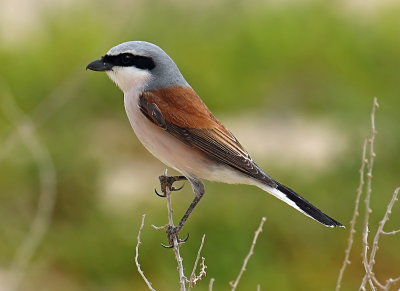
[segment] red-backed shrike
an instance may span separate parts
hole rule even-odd
[[[343,225],[325,214],[291,189],[281,184],[266,173],[255,163],[247,152],[233,135],[210,111],[204,103],[183,77],[174,61],[159,47],[151,43],[140,41],[130,41],[118,45],[110,49],[104,57],[89,64],[86,68],[95,71],[105,71],[124,93],[124,103],[126,112],[132,127],[142,144],[156,157],[165,164],[183,174],[190,182],[195,195],[193,202],[176,228],[169,231],[174,235],[178,233],[191,212],[204,194],[204,186],[201,179],[234,184],[243,184],[254,185],[271,194],[306,215],[328,227],[343,227]]]

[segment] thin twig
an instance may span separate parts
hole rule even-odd
[[[382,230],[382,234],[387,235],[394,235],[398,233],[400,233],[400,229],[398,230],[394,230],[389,232],[383,231]]]
[[[16,133],[24,143],[31,154],[39,170],[40,192],[38,200],[37,210],[31,224],[30,229],[26,237],[18,247],[10,269],[13,275],[13,279],[9,290],[17,290],[22,282],[26,273],[30,263],[50,225],[56,199],[57,191],[57,182],[56,171],[52,159],[48,150],[41,142],[35,131],[35,127],[32,121],[18,106],[15,102],[11,93],[3,91],[3,104],[7,107],[4,112],[12,121],[16,123]]]
[[[202,262],[200,266],[200,271],[198,276],[196,276],[196,271],[198,263],[200,259],[201,252],[203,247],[205,238],[205,234],[203,234],[201,241],[201,242],[195,261],[192,271],[191,275],[190,276],[190,280],[188,281],[189,285],[188,291],[189,290],[190,290],[196,285],[197,281],[201,280],[202,277],[206,276],[206,272],[205,270],[207,267],[204,262],[206,258],[202,257]]]
[[[141,243],[141,232],[144,226],[144,225],[146,214],[143,214],[142,217],[141,224],[138,233],[137,238],[137,242],[135,254],[135,263],[137,267],[137,269],[139,273],[145,282],[147,286],[150,290],[155,291],[155,290],[152,286],[151,282],[148,280],[143,271],[141,268],[138,258],[139,258],[139,247]]]
[[[356,233],[355,226],[356,222],[359,215],[359,210],[360,200],[363,192],[364,182],[364,178],[365,166],[368,162],[366,155],[367,142],[365,139],[363,146],[362,156],[361,161],[361,165],[359,171],[360,175],[359,184],[356,191],[356,197],[354,209],[352,218],[350,222],[350,228],[347,247],[345,251],[345,257],[341,268],[339,274],[335,291],[339,291],[341,287],[341,284],[346,267],[351,263],[349,257],[350,259],[350,254],[353,244],[355,231]]]
[[[255,232],[255,234],[249,251],[247,255],[244,260],[243,264],[239,273],[235,281],[231,282],[230,283],[231,289],[232,291],[236,290],[237,287],[242,276],[245,271],[250,258],[254,253],[254,248],[256,244],[258,237],[262,230],[262,228],[266,220],[266,218],[264,217],[262,217],[260,224],[258,228]]]

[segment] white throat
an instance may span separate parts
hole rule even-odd
[[[109,76],[111,80],[115,82],[120,89],[126,94],[132,91],[142,91],[147,83],[151,77],[150,71],[142,70],[132,66],[133,67],[115,67],[111,70],[106,72],[108,76]]]

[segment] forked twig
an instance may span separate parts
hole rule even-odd
[[[243,274],[245,271],[250,258],[254,253],[254,248],[255,246],[259,235],[262,231],[263,226],[266,220],[266,218],[264,217],[262,217],[260,224],[258,228],[255,232],[255,234],[249,251],[243,262],[243,264],[239,273],[235,281],[230,282],[231,289],[232,291],[236,290],[237,287]]]
[[[139,258],[139,247],[141,243],[141,232],[144,226],[144,225],[146,214],[143,214],[142,217],[141,224],[138,232],[137,239],[137,244],[135,250],[135,263],[137,267],[137,269],[139,273],[145,282],[148,288],[153,291],[156,291],[152,286],[151,282],[148,280],[143,271],[141,268],[138,258]]]

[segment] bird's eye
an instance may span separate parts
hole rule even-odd
[[[121,58],[122,64],[126,65],[130,65],[131,64],[133,59],[133,55],[129,54],[123,54]]]

